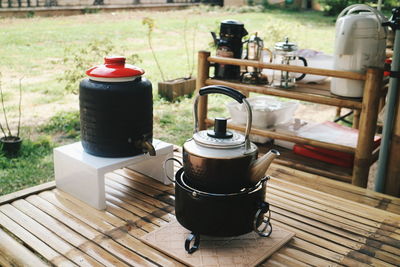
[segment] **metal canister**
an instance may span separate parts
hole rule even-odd
[[[234,20],[225,20],[221,22],[220,27],[219,38],[217,38],[215,33],[211,32],[214,39],[215,44],[217,48],[216,54],[217,56],[240,59],[242,57],[242,53],[243,45],[242,38],[248,34],[248,33],[244,27],[244,24],[238,21]],[[240,79],[240,66],[229,65],[221,64],[215,64],[215,77],[222,79]]]

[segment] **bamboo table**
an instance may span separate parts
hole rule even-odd
[[[106,193],[107,207],[105,211],[96,210],[55,188],[55,182],[49,183],[0,197],[0,266],[44,266],[53,264],[60,266],[181,266],[179,262],[140,242],[139,237],[158,228],[174,219],[174,191],[172,186],[166,186],[152,179],[127,169],[120,169],[106,175]],[[272,214],[272,224],[294,232],[296,236],[287,244],[263,263],[263,266],[332,266],[339,265],[362,266],[394,266],[400,264],[400,199],[372,192],[368,190],[295,170],[272,163],[269,173],[275,175],[268,184],[267,199],[271,204]],[[176,157],[180,157],[180,152],[176,152]]]

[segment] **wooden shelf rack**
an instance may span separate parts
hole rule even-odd
[[[251,133],[266,137],[288,141],[300,144],[305,144],[338,151],[351,153],[355,154],[354,166],[352,171],[352,175],[348,176],[342,175],[340,180],[348,181],[355,185],[363,187],[367,186],[369,171],[371,164],[375,162],[379,151],[377,150],[373,151],[373,141],[375,134],[380,100],[385,91],[382,87],[383,70],[376,68],[369,68],[365,75],[360,73],[286,65],[263,63],[256,61],[210,56],[210,52],[206,51],[199,51],[198,59],[197,89],[207,85],[223,85],[231,87],[240,91],[247,95],[251,92],[293,99],[343,108],[348,108],[354,110],[354,127],[359,129],[359,135],[357,145],[355,148],[281,133],[253,128]],[[210,67],[215,63],[242,66],[248,66],[265,69],[270,69],[326,76],[331,77],[358,80],[364,81],[364,94],[362,99],[347,98],[336,96],[331,94],[329,88],[329,84],[317,85],[299,84],[293,89],[283,89],[275,88],[265,85],[258,85],[244,84],[237,81],[219,80],[210,78]],[[207,118],[207,95],[200,98],[198,110],[199,122],[199,129],[205,129],[213,124],[213,121]],[[245,127],[237,125],[229,124],[229,128],[243,131]]]

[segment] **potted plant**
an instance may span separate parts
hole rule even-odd
[[[21,147],[22,140],[20,136],[19,137],[20,132],[21,116],[22,91],[21,80],[20,78],[19,85],[19,90],[18,117],[17,131],[15,135],[12,134],[10,124],[7,115],[5,106],[4,97],[1,81],[1,73],[0,76],[0,96],[2,108],[4,119],[4,123],[0,123],[0,129],[3,135],[0,139],[1,150],[7,155],[14,155],[18,153]]]
[[[191,59],[189,52],[187,37],[187,20],[185,20],[183,35],[186,56],[187,60],[188,76],[186,77],[178,78],[170,80],[166,80],[160,64],[158,60],[152,45],[152,33],[155,26],[154,20],[148,17],[143,19],[142,23],[148,27],[147,37],[148,41],[148,44],[153,56],[160,74],[162,81],[158,83],[158,94],[169,101],[175,101],[178,97],[191,94],[194,92],[196,85],[196,79],[192,76],[194,68],[194,57],[195,35],[195,30],[193,36],[193,55]]]

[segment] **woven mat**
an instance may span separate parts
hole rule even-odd
[[[200,248],[192,254],[188,254],[184,248],[184,243],[190,231],[183,227],[175,220],[160,228],[141,237],[142,241],[160,251],[187,265],[192,266],[255,266],[261,263],[291,239],[295,234],[273,225],[273,231],[270,237],[261,237],[254,232],[244,235],[235,237],[223,238],[201,236]]]

